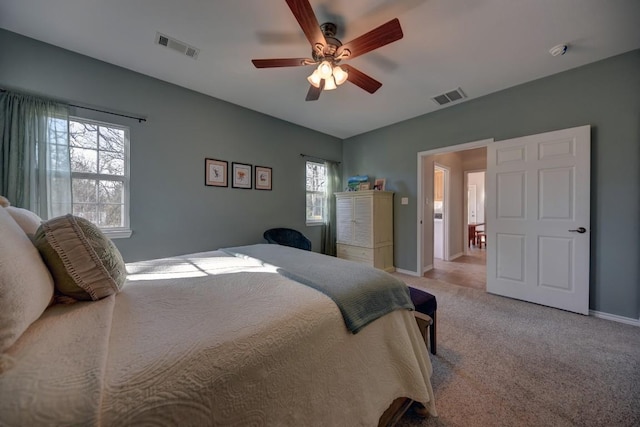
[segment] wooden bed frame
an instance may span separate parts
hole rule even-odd
[[[416,414],[425,418],[428,416],[428,411],[419,403],[407,398],[402,397],[394,400],[387,410],[380,416],[378,427],[393,427],[413,404]]]

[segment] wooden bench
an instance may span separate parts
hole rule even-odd
[[[429,347],[432,354],[436,355],[436,319],[437,301],[435,296],[422,289],[409,286],[409,288],[411,299],[415,307],[415,313],[416,320],[425,340],[425,344],[427,344],[427,328],[429,332]]]

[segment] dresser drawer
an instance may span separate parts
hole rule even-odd
[[[337,257],[339,258],[365,263],[373,266],[374,257],[374,253],[373,249],[337,244]]]

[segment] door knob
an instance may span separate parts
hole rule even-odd
[[[571,232],[576,232],[582,234],[586,232],[587,231],[586,228],[582,227],[577,228],[579,229],[567,230]]]

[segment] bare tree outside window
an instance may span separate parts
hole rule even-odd
[[[69,136],[72,178],[73,214],[88,219],[102,228],[128,228],[126,211],[127,207],[126,193],[128,189],[128,170],[127,165],[128,129],[120,126],[74,118],[69,120]]]
[[[323,222],[326,208],[327,188],[327,176],[325,164],[308,161],[306,163],[306,224],[319,224]]]

